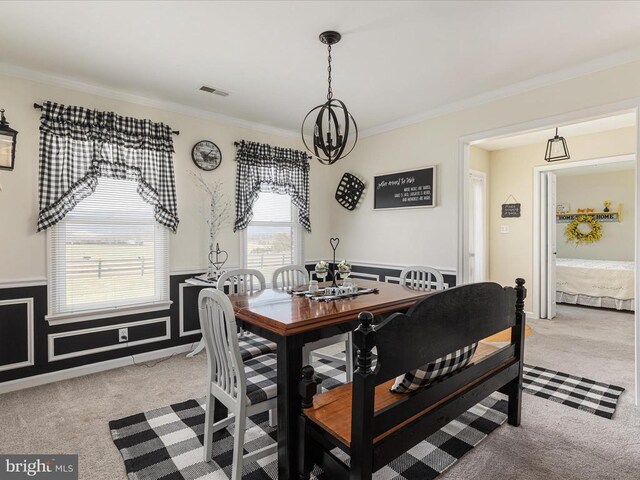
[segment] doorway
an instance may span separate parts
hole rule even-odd
[[[471,151],[474,146],[487,141],[507,139],[522,134],[537,133],[560,126],[561,133],[564,128],[573,124],[612,117],[623,114],[630,114],[634,121],[632,129],[635,133],[633,148],[626,151],[638,152],[638,110],[640,106],[640,100],[630,100],[611,105],[607,105],[473,134],[460,138],[459,159],[459,239],[457,275],[460,283],[469,282],[473,276],[471,263],[475,261],[476,249],[471,247],[473,241],[471,237],[477,235],[470,220],[472,214],[472,193],[470,171]],[[546,208],[546,223],[540,220],[543,213],[540,198],[543,193],[546,197],[555,190],[548,187],[554,178],[553,169],[548,169],[543,176],[538,174],[528,178],[533,191],[530,195],[516,196],[524,202],[531,202],[534,212],[530,219],[534,231],[528,232],[529,241],[535,243],[532,253],[524,256],[530,272],[526,278],[530,304],[527,310],[528,318],[538,319],[542,313],[541,300],[544,299],[547,311],[553,313],[552,295],[548,275],[555,270],[549,266],[555,262],[553,254],[557,249],[541,253],[541,238],[545,233],[546,245],[552,245],[554,222],[549,229],[549,217],[556,215],[554,209]],[[635,327],[634,335],[635,365],[634,379],[635,383],[635,401],[637,406],[640,399],[640,319],[635,312],[633,320]],[[494,196],[494,187],[491,185],[489,196],[492,220],[507,195]],[[633,203],[635,207],[635,233],[634,244],[636,253],[640,247],[637,216],[640,203],[640,196],[636,195]],[[496,225],[491,224],[490,236],[510,233],[508,219],[496,230]],[[491,262],[500,261],[507,264],[513,259],[504,257],[502,252],[494,257],[492,248],[488,254]],[[498,281],[489,274],[487,279],[506,285],[514,282],[510,275]],[[640,282],[636,268],[634,294],[637,299],[640,294]],[[636,167],[635,172],[636,186],[640,174]],[[487,184],[492,185],[494,179],[489,175]],[[631,159],[635,164],[635,153]],[[540,155],[544,156],[544,148]]]
[[[563,214],[558,212],[557,194],[558,176],[589,174],[602,175],[606,172],[625,171],[625,168],[633,170],[636,165],[636,155],[623,155],[619,156],[568,163],[552,164],[547,166],[537,167],[534,171],[534,205],[539,204],[538,214],[534,214],[534,234],[538,232],[537,240],[534,244],[534,276],[539,277],[539,305],[533,307],[540,318],[553,319],[556,315],[556,301],[559,291],[557,287],[558,237],[558,217],[566,217],[564,221],[573,220],[575,215],[570,212],[579,208],[568,204],[561,204],[561,210],[568,210]],[[573,282],[578,281],[570,278],[585,270],[579,262],[580,255],[572,255],[571,259],[563,260],[563,284],[567,281],[565,277]],[[592,261],[591,269],[599,266],[593,262],[604,262],[602,256],[589,256]],[[622,204],[618,203],[612,210],[620,209],[620,217],[614,218],[613,221],[622,221]],[[605,269],[619,268],[612,262],[602,265]],[[578,299],[571,299],[578,304],[589,305],[588,298],[582,302]],[[633,264],[637,264],[634,253],[630,253]],[[605,307],[615,307],[614,303],[605,303]],[[569,292],[576,292],[575,287],[571,284]],[[598,302],[594,296],[593,307]],[[634,218],[626,220],[634,222]],[[605,276],[609,272],[602,271]],[[617,211],[610,214],[617,215]],[[582,297],[589,297],[585,293]]]

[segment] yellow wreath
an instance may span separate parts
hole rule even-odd
[[[582,244],[591,244],[596,242],[601,239],[603,235],[602,230],[602,224],[592,216],[588,215],[581,215],[574,220],[574,221],[567,225],[565,233],[568,242],[574,242],[579,245]],[[587,224],[591,229],[585,233],[578,228],[581,224]]]

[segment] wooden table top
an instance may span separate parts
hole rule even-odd
[[[375,315],[392,312],[409,308],[418,300],[427,296],[432,292],[419,291],[395,284],[359,279],[355,280],[358,286],[366,288],[377,288],[380,292],[330,301],[317,301],[288,293],[281,289],[268,289],[250,294],[233,294],[229,296],[237,318],[284,336],[296,334],[352,320],[362,311],[368,311]]]

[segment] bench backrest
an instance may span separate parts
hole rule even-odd
[[[436,293],[419,302],[405,314],[396,314],[374,327],[377,358],[376,384],[382,383],[390,379],[426,364],[455,351],[515,325],[516,321],[516,290],[510,286],[505,288],[495,283],[479,283],[460,286]]]
[[[434,294],[419,302],[405,314],[396,314],[376,326],[372,325],[373,317],[368,311],[360,314],[360,326],[353,332],[353,341],[358,350],[357,367],[353,375],[352,394],[352,437],[351,446],[352,466],[355,459],[371,456],[374,438],[405,424],[406,432],[414,431],[404,441],[384,447],[398,454],[415,444],[434,431],[429,428],[439,428],[482,399],[475,396],[480,390],[488,394],[503,386],[500,382],[522,376],[522,360],[524,340],[524,299],[526,295],[523,279],[517,279],[515,288],[486,283],[464,285]],[[384,382],[485,338],[512,326],[511,343],[482,359],[437,380],[425,389],[407,394],[398,394],[398,401],[376,411],[375,406],[375,388]],[[431,408],[445,408],[463,392],[474,390],[476,394],[460,397],[460,401],[433,421],[420,415]],[[373,348],[377,348],[377,364],[373,369]],[[425,422],[431,422],[427,428]]]

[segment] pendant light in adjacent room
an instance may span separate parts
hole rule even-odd
[[[556,132],[554,137],[548,140],[547,145],[545,156],[545,160],[548,162],[552,162],[557,161],[570,159],[568,148],[564,137],[560,137],[558,134],[558,128],[556,128]]]
[[[341,35],[334,31],[327,31],[320,34],[320,41],[328,46],[328,88],[326,102],[313,108],[304,118],[301,130],[303,142],[308,151],[323,164],[330,165],[347,156],[354,149],[358,136],[358,131],[356,123],[353,117],[346,107],[345,103],[338,99],[333,97],[331,56],[332,46],[340,41]],[[312,146],[309,145],[305,136],[305,130],[307,135],[312,137]],[[308,121],[315,118],[315,122]]]

